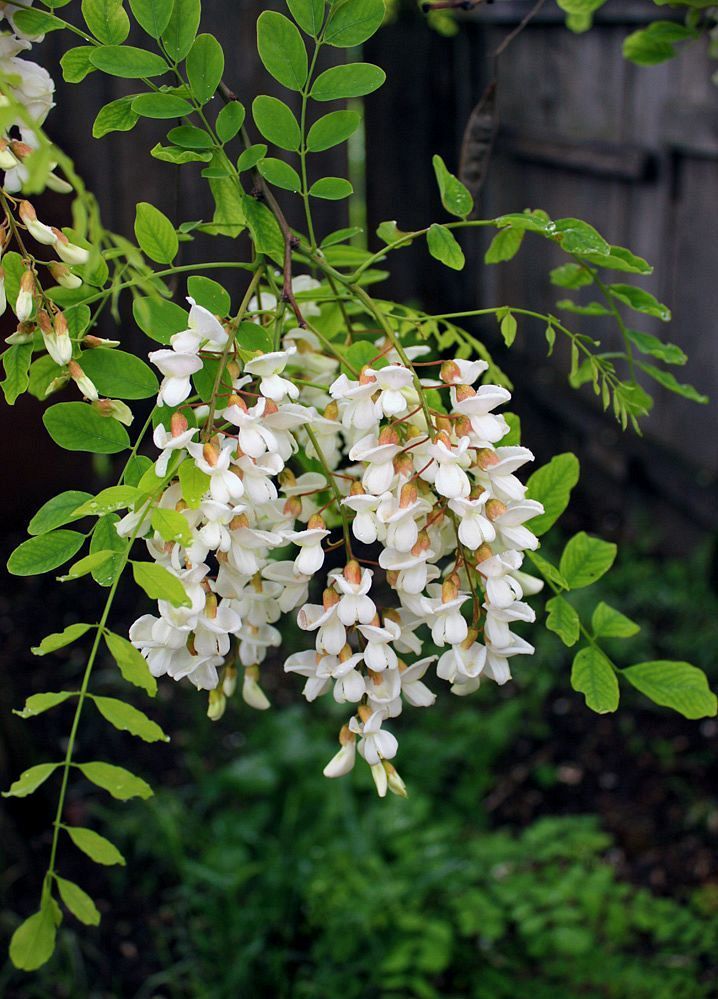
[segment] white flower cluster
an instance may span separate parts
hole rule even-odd
[[[506,388],[477,382],[487,369],[485,361],[445,360],[437,380],[419,379],[415,363],[428,347],[400,348],[384,340],[376,343],[374,359],[351,377],[311,329],[284,328],[276,351],[253,356],[234,343],[234,329],[191,300],[189,327],[149,357],[164,375],[157,402],[175,410],[155,431],[156,472],[168,481],[159,506],[182,513],[191,531],[191,544],[169,543],[151,532],[146,543],[153,558],[183,581],[191,606],[178,608],[160,600],[158,616],[145,615],[132,626],[130,639],[145,655],[153,674],[184,678],[210,692],[210,715],[218,718],[237,681],[237,664],[244,668],[242,691],[247,703],[261,709],[270,705],[260,683],[260,667],[271,648],[281,646],[280,617],[294,611],[299,628],[313,636],[313,647],[289,654],[283,668],[305,678],[304,694],[309,702],[330,691],[337,702],[350,705],[350,716],[339,733],[340,750],[324,769],[327,777],[338,777],[353,769],[357,752],[369,764],[379,793],[404,793],[404,785],[392,764],[398,741],[385,725],[407,705],[429,707],[436,697],[425,681],[430,667],[461,697],[477,689],[483,677],[503,685],[510,677],[509,658],[534,652],[532,646],[511,631],[512,622],[534,621],[534,612],[523,599],[542,585],[521,571],[523,551],[539,544],[525,523],[543,511],[514,473],[533,457],[525,447],[501,446],[510,426],[495,410],[511,398]],[[232,385],[211,407],[194,401],[191,377],[220,353],[227,359]],[[265,294],[250,303],[249,315],[275,329],[275,298]],[[325,578],[319,603],[309,599],[314,577],[334,550],[342,553]],[[180,483],[199,477],[201,497],[189,506]],[[131,512],[118,527],[125,534],[150,529]],[[294,286],[306,292],[318,283],[300,276]],[[308,318],[319,313],[313,303],[302,303]]]

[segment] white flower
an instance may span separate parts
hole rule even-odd
[[[376,613],[376,608],[374,603],[368,595],[371,588],[373,573],[368,569],[361,569],[357,562],[349,562],[343,572],[336,571],[330,572],[330,577],[341,595],[337,610],[337,614],[342,624],[347,627],[357,623],[370,624]]]
[[[210,484],[209,488],[212,499],[220,503],[225,504],[236,502],[243,497],[245,489],[243,482],[230,468],[230,464],[235,444],[231,441],[224,441],[220,449],[211,443],[203,445],[196,442],[190,442],[187,447],[198,468],[210,477]]]
[[[501,440],[509,430],[505,417],[494,415],[491,411],[497,406],[510,401],[511,395],[505,388],[494,385],[482,385],[475,391],[469,388],[451,389],[452,408],[455,413],[468,418],[474,433],[482,443],[493,444]]]
[[[477,566],[478,571],[485,579],[487,599],[490,604],[499,608],[509,607],[516,600],[521,600],[523,593],[521,586],[513,576],[512,572],[520,567],[523,558],[518,552],[510,550],[483,560]]]
[[[451,385],[472,385],[488,368],[488,363],[483,360],[475,360],[471,361],[458,358],[444,362],[441,369],[441,376],[443,383]]]
[[[323,521],[321,521],[322,526],[310,527],[306,530],[287,533],[286,539],[300,547],[300,551],[294,563],[295,571],[300,574],[312,577],[324,564],[325,553],[321,542],[331,533],[323,527]],[[308,523],[312,524],[313,519]]]
[[[450,500],[447,506],[461,518],[458,530],[458,536],[461,543],[470,550],[478,549],[484,542],[492,542],[496,536],[496,530],[494,526],[485,514],[485,506],[489,496],[489,492],[483,492],[477,499],[456,498]]]
[[[523,526],[525,521],[529,520],[543,513],[545,509],[540,502],[532,500],[525,500],[512,503],[501,513],[493,518],[493,523],[499,540],[505,547],[523,550],[535,550],[539,544],[538,539],[527,527]],[[491,501],[495,503],[500,501]]]
[[[381,413],[377,403],[373,398],[377,388],[374,376],[368,377],[364,374],[361,381],[351,381],[343,372],[331,385],[329,389],[331,397],[339,402],[342,423],[345,427],[360,430],[369,430],[375,428],[379,420]]]
[[[153,433],[153,439],[155,446],[162,452],[154,464],[157,476],[161,478],[165,476],[171,456],[174,451],[184,449],[198,432],[198,428],[188,428],[175,434],[170,430],[166,430],[162,424],[158,424]]]
[[[249,706],[259,710],[267,710],[271,705],[266,695],[259,684],[259,670],[257,666],[245,667],[242,689],[242,698]]]
[[[412,371],[400,364],[392,364],[379,369],[367,369],[366,374],[373,376],[380,391],[378,405],[384,416],[391,419],[407,412],[408,404],[404,391],[413,383]]]
[[[164,376],[157,399],[159,405],[165,405],[169,407],[175,407],[185,400],[191,393],[191,376],[201,369],[203,365],[202,359],[192,353],[180,353],[170,349],[162,349],[152,352],[148,355],[149,359],[161,372]]]
[[[299,388],[290,381],[281,376],[291,355],[296,352],[296,348],[290,348],[284,351],[271,352],[252,359],[245,364],[245,372],[261,378],[259,387],[261,394],[279,404],[287,395],[294,400],[299,396]]]
[[[377,495],[381,495],[390,489],[394,478],[394,471],[393,460],[401,449],[398,444],[392,440],[384,441],[375,434],[368,434],[356,443],[349,451],[349,457],[351,461],[360,461],[366,463],[367,467],[362,478],[362,485],[367,492]]]
[[[409,704],[415,707],[429,707],[436,701],[436,695],[421,681],[428,667],[436,661],[437,656],[430,656],[421,659],[404,669],[400,668],[401,694]]]
[[[385,531],[377,516],[377,509],[383,497],[367,493],[354,491],[340,502],[356,513],[351,525],[354,536],[364,544],[373,544]]]
[[[216,317],[203,307],[197,304],[191,296],[186,299],[191,305],[188,321],[188,329],[173,335],[170,339],[171,346],[178,353],[196,353],[201,349],[216,352],[221,351],[228,339],[228,333]]]
[[[484,632],[487,640],[497,647],[504,647],[512,644],[516,636],[510,631],[509,626],[511,622],[516,621],[534,622],[536,617],[533,609],[527,604],[517,600],[512,603],[507,607],[502,608],[487,603],[483,605],[486,611],[486,616],[484,626]]]
[[[401,635],[401,628],[399,624],[387,617],[382,625],[378,624],[359,624],[358,630],[366,640],[366,646],[364,650],[364,660],[367,667],[376,672],[396,668],[398,664],[398,656],[390,644],[397,641]]]
[[[293,561],[270,561],[262,570],[262,576],[266,579],[280,584],[282,588],[278,601],[282,613],[288,612],[307,600],[311,577],[297,573]]]
[[[468,453],[470,442],[468,438],[463,437],[453,446],[447,437],[439,435],[435,441],[428,448],[429,455],[438,464],[436,470],[431,472],[435,488],[439,495],[449,498],[468,497],[471,490],[471,484],[465,470],[470,464],[471,459]]]
[[[297,622],[300,628],[307,631],[317,631],[316,646],[318,650],[333,655],[338,655],[346,643],[346,628],[337,615],[338,601],[326,607],[321,605],[305,604],[298,613]]]
[[[252,408],[248,408],[239,397],[235,397],[235,401],[230,400],[231,404],[222,413],[223,417],[238,428],[239,449],[251,458],[258,458],[268,451],[278,451],[278,442],[276,436],[268,429],[264,418],[267,400],[262,397]]]
[[[354,716],[349,723],[350,730],[361,736],[357,747],[360,755],[371,766],[377,764],[383,759],[391,759],[395,756],[398,749],[398,743],[393,734],[381,728],[383,719],[382,711],[376,711],[368,715],[365,721],[361,722]]]
[[[493,496],[507,503],[523,499],[527,488],[513,473],[527,462],[534,459],[532,452],[525,447],[500,447],[493,451],[487,449],[478,453],[477,458],[481,472],[479,478],[486,482]]]
[[[468,637],[465,641],[448,649],[439,659],[437,666],[437,676],[451,683],[463,683],[468,680],[475,680],[483,671],[486,661],[486,647]],[[476,634],[475,630],[472,634]]]
[[[461,608],[470,595],[456,591],[456,587],[446,588],[441,597],[432,601],[432,609],[431,632],[434,643],[440,647],[446,644],[455,645],[464,641],[468,633],[468,625],[461,613]]]

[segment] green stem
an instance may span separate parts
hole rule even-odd
[[[629,369],[632,381],[636,383],[636,376],[635,363],[633,349],[624,320],[616,303],[606,285],[602,280],[594,269],[587,266],[582,261],[578,261],[591,275],[605,300],[615,319],[620,331],[624,342]]]
[[[143,284],[147,284],[151,278],[162,278],[181,273],[185,273],[203,270],[226,269],[238,269],[249,270],[252,265],[246,262],[228,261],[219,261],[215,262],[187,264],[169,268],[115,285],[113,291],[118,292]],[[106,294],[104,290],[82,300],[82,304],[91,304],[101,299]]]
[[[336,484],[334,475],[318,442],[316,435],[311,427],[307,423],[304,428],[312,444],[318,459],[323,469],[329,486],[333,494],[335,503],[342,522],[344,541],[349,561],[354,558],[351,541],[351,535],[348,520],[342,502],[342,497]]]

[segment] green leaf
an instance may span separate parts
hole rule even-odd
[[[641,352],[657,358],[669,364],[682,365],[686,363],[687,356],[680,347],[671,343],[665,343],[652,334],[628,329],[627,334],[630,340]]]
[[[367,63],[352,63],[329,68],[321,73],[314,82],[311,92],[311,97],[317,101],[327,101],[365,96],[379,89],[385,81],[387,75],[380,67]]]
[[[231,300],[228,292],[218,282],[200,275],[193,275],[188,280],[188,294],[200,305],[216,315],[223,317],[229,315],[231,308]]]
[[[565,546],[559,565],[560,571],[567,581],[571,589],[578,589],[592,584],[609,570],[616,558],[617,548],[615,544],[589,535],[584,532],[579,532]]]
[[[382,25],[385,15],[384,0],[341,0],[332,6],[323,37],[326,43],[336,47],[349,48],[362,44],[372,36]]]
[[[601,651],[592,646],[588,646],[581,649],[574,658],[571,675],[571,684],[574,689],[584,694],[587,706],[592,710],[601,714],[616,711],[619,701],[619,689],[615,672],[609,660]]]
[[[57,884],[61,900],[72,914],[81,922],[86,925],[100,925],[100,914],[95,904],[89,895],[75,883],[55,875],[55,879]]]
[[[121,767],[103,762],[91,762],[76,765],[88,780],[109,793],[118,800],[128,800],[135,797],[146,799],[152,796],[153,792],[150,786],[145,781]]]
[[[209,488],[210,482],[210,477],[195,465],[194,461],[185,461],[180,467],[178,473],[182,496],[190,509],[197,509]]]
[[[255,248],[258,253],[265,253],[279,265],[282,265],[284,254],[284,241],[281,231],[274,215],[265,204],[251,197],[246,197],[243,202],[247,220]]]
[[[135,299],[133,303],[133,316],[140,329],[157,342],[167,345],[174,334],[188,329],[188,313],[178,305],[172,302],[157,298],[144,297]]]
[[[170,221],[164,214],[151,204],[146,202],[139,202],[136,207],[134,230],[138,243],[143,252],[155,262],[170,264],[176,255],[179,247],[178,238],[174,227]]]
[[[325,0],[287,0],[287,4],[294,19],[305,32],[316,39],[323,24],[325,8]]]
[[[172,12],[167,26],[161,37],[169,56],[178,63],[186,57],[192,46],[199,26],[201,13],[201,0],[174,0]]]
[[[224,70],[224,56],[222,48],[219,42],[213,35],[205,33],[196,38],[186,58],[186,71],[192,92],[197,100],[202,104],[207,103],[214,95],[221,80]]]
[[[117,534],[116,528],[119,518],[114,514],[108,514],[98,520],[92,535],[90,546],[90,553],[108,550],[112,550],[116,553],[113,559],[104,562],[92,570],[92,577],[99,586],[110,586],[114,581],[123,564],[127,542]]]
[[[137,123],[139,116],[132,108],[134,96],[127,96],[112,101],[101,108],[95,119],[92,130],[93,137],[98,139],[114,131],[130,131]]]
[[[140,116],[152,119],[167,119],[183,117],[192,113],[192,105],[185,99],[172,94],[164,93],[146,93],[134,98],[132,102],[132,109]]]
[[[156,77],[165,74],[169,67],[162,57],[153,53],[133,46],[123,45],[107,45],[97,47],[89,56],[90,62],[98,69],[112,76],[129,79],[139,79]]]
[[[218,136],[223,143],[230,141],[240,132],[245,120],[246,113],[243,104],[236,100],[233,101],[221,109],[217,116],[215,127]]]
[[[3,793],[2,797],[15,797],[22,798],[30,795],[45,782],[60,765],[59,763],[46,763],[34,766],[23,772],[17,780],[13,783],[8,791]]]
[[[8,405],[14,405],[17,398],[27,390],[29,383],[29,373],[32,356],[33,346],[30,342],[25,344],[17,344],[9,346],[2,354],[2,361],[6,377],[0,384]]]
[[[636,311],[658,318],[664,322],[671,321],[671,311],[650,293],[638,287],[622,284],[610,284],[608,289],[612,297]]]
[[[197,151],[182,149],[172,146],[163,146],[158,143],[150,151],[150,155],[161,161],[168,162],[179,166],[187,163],[198,162],[209,163],[213,155],[209,150],[205,151]]]
[[[254,144],[246,148],[238,158],[237,163],[237,170],[241,173],[253,169],[261,160],[266,155],[268,147],[264,144]]]
[[[630,666],[622,671],[622,675],[637,689],[656,704],[674,709],[687,718],[693,720],[706,717],[714,717],[717,712],[717,702],[715,694],[710,690],[705,673],[700,669],[686,662],[674,661],[651,661]]]
[[[561,596],[555,596],[547,602],[546,607],[548,614],[546,622],[547,628],[557,634],[568,648],[575,645],[580,635],[580,618],[573,606]]]
[[[89,58],[90,54],[95,48],[91,45],[75,46],[63,54],[60,60],[63,79],[68,83],[79,83],[91,73],[96,71]]]
[[[466,218],[473,209],[473,198],[465,186],[452,174],[448,170],[443,160],[439,155],[435,155],[432,160],[443,207],[447,212],[460,218]]]
[[[515,339],[517,332],[517,322],[511,311],[507,311],[500,317],[500,331],[505,343],[507,347],[511,347]]]
[[[271,331],[267,328],[250,321],[243,321],[238,328],[235,340],[239,348],[240,354],[247,359],[249,359],[259,353],[267,353],[273,350],[273,339]]]
[[[68,561],[83,545],[85,538],[78,532],[66,530],[57,530],[49,533],[33,537],[22,543],[12,552],[7,563],[8,570],[12,575],[25,576],[41,574],[56,568]]]
[[[136,584],[142,588],[151,599],[168,601],[174,606],[190,606],[191,602],[180,580],[161,565],[147,562],[133,562],[133,574]]]
[[[138,650],[126,639],[111,632],[106,632],[104,636],[105,642],[110,653],[116,662],[122,676],[125,681],[145,690],[153,698],[158,690],[156,680],[152,675],[146,660]]]
[[[564,589],[569,589],[568,584],[558,569],[550,562],[537,552],[527,551],[527,555],[529,559],[536,567],[543,576],[557,587]]]
[[[146,363],[133,354],[117,349],[96,348],[82,353],[82,368],[91,379],[101,395],[117,399],[132,400],[151,398],[155,397],[159,389],[159,384],[156,376]]]
[[[298,92],[302,90],[306,82],[308,73],[308,62],[306,48],[297,27],[284,15],[271,11],[264,11],[259,17],[257,23],[257,46],[262,63],[272,77],[288,89]]]
[[[353,192],[353,187],[350,182],[342,178],[334,177],[326,177],[318,180],[310,187],[309,194],[314,197],[321,198],[327,200],[340,200],[350,196]]]
[[[41,641],[39,646],[31,648],[33,655],[42,656],[54,652],[76,641],[91,629],[91,625],[83,623],[76,623],[66,627],[61,633],[54,633],[47,636]]]
[[[15,710],[13,713],[24,719],[36,716],[59,705],[71,697],[76,696],[75,692],[65,691],[58,692],[45,692],[32,695],[28,697],[22,710]]]
[[[679,42],[698,37],[697,33],[684,25],[669,21],[653,21],[647,28],[633,32],[624,39],[623,46],[623,54],[625,58],[641,66],[652,66],[673,58],[677,55],[675,44]]]
[[[565,252],[582,256],[595,253],[608,254],[611,247],[595,228],[582,220],[573,218],[557,219],[549,229],[549,233],[561,246]]]
[[[638,362],[638,366],[648,375],[668,390],[692,401],[702,404],[707,404],[709,401],[709,397],[700,393],[690,384],[678,382],[674,375],[670,372],[659,369],[649,363]]]
[[[579,462],[575,455],[568,452],[555,457],[547,464],[532,474],[527,483],[527,498],[538,500],[543,504],[545,512],[527,522],[527,527],[536,535],[542,535],[555,523],[568,505],[571,491],[578,481],[579,475]]]
[[[81,8],[83,17],[90,32],[102,43],[108,45],[120,45],[127,39],[130,29],[130,23],[129,18],[123,7],[122,0],[82,0]]]
[[[187,547],[192,546],[193,536],[188,521],[179,511],[158,507],[153,510],[151,521],[153,529],[157,531],[166,542],[175,542]]]
[[[173,7],[173,0],[130,0],[130,7],[135,18],[142,28],[154,39],[159,39],[167,27],[169,23]]]
[[[121,853],[110,841],[93,830],[80,827],[63,826],[73,843],[94,862],[106,866],[116,865],[125,866],[125,860]]]
[[[50,15],[38,10],[26,10],[15,11],[14,20],[15,25],[20,32],[30,36],[36,36],[60,29],[62,25],[57,23]]]
[[[293,192],[300,192],[302,184],[301,178],[295,169],[285,162],[277,158],[267,157],[259,161],[257,168],[262,177],[274,186]]]
[[[256,126],[263,137],[280,148],[290,151],[298,151],[301,143],[301,133],[299,125],[291,109],[284,103],[276,98],[261,95],[254,99],[252,107],[253,116]]]
[[[600,602],[596,607],[592,616],[592,628],[595,638],[629,638],[640,632],[640,627],[634,622],[620,612],[604,602]]]
[[[175,144],[183,148],[205,150],[212,150],[213,146],[212,138],[206,130],[193,125],[181,125],[171,130],[168,134],[168,139]]]
[[[307,150],[316,153],[333,147],[345,141],[355,132],[361,121],[361,117],[356,111],[343,110],[330,113],[320,118],[311,126],[307,138]]]
[[[514,257],[520,248],[524,235],[525,230],[508,227],[497,232],[485,254],[484,258],[485,264],[493,264],[510,260]]]
[[[595,283],[591,271],[576,262],[562,265],[551,270],[550,275],[551,283],[559,287],[573,290]]]
[[[72,565],[65,575],[58,577],[59,582],[71,581],[84,576],[96,570],[114,557],[115,553],[111,550],[101,550],[89,554]]]
[[[645,259],[634,254],[624,247],[611,245],[607,254],[595,253],[585,253],[585,259],[598,266],[619,271],[648,275],[653,272],[653,268]]]
[[[153,462],[149,457],[142,455],[135,455],[128,461],[124,476],[126,485],[137,486],[143,476],[149,469],[153,467]]]
[[[40,910],[27,918],[15,931],[11,939],[9,951],[11,962],[18,969],[29,972],[37,969],[46,963],[54,953],[56,937],[56,926],[52,909],[49,901]]]
[[[115,698],[93,695],[93,700],[98,710],[106,720],[118,730],[125,731],[148,742],[169,741],[169,737],[164,733],[160,726],[153,721],[141,711],[133,706],[121,700]]]
[[[247,222],[245,213],[243,195],[240,187],[232,177],[211,179],[209,183],[215,205],[212,226],[215,233],[234,238],[244,229]]]
[[[427,236],[428,248],[432,256],[451,269],[458,270],[464,269],[465,261],[464,254],[459,244],[449,229],[439,224],[433,224],[428,231]]]
[[[81,402],[57,403],[43,413],[43,422],[51,437],[60,447],[72,451],[83,451],[104,454],[113,454],[124,450],[130,446],[129,437],[125,428],[115,420],[104,417],[89,405]]]

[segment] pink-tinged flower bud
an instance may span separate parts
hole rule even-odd
[[[250,523],[246,514],[240,513],[232,518],[229,524],[230,530],[235,531],[240,529],[249,527]]]
[[[19,206],[19,215],[29,234],[38,242],[44,245],[54,245],[57,241],[57,237],[51,228],[38,220],[35,209],[29,201],[22,201]]]
[[[441,593],[441,599],[444,604],[449,603],[457,598],[459,593],[459,587],[453,575],[443,581]]]
[[[60,312],[55,317],[53,326],[47,313],[43,310],[38,311],[38,321],[46,350],[55,363],[61,366],[67,365],[72,359],[72,344],[69,334],[69,330],[64,315]]]
[[[325,530],[326,528],[325,522],[323,518],[320,514],[315,514],[310,517],[307,526],[307,530]]]
[[[457,402],[461,402],[476,395],[476,391],[471,386],[465,385],[460,385],[456,387],[456,396]]]
[[[485,542],[474,552],[477,565],[486,560],[493,557],[493,551],[488,543]]]
[[[365,491],[362,485],[359,481],[353,481],[350,490],[350,496],[365,495]]]
[[[119,400],[107,399],[92,401],[92,406],[104,416],[114,419],[128,427],[131,426],[134,419],[134,415],[129,407],[123,402]]]
[[[52,227],[52,231],[56,238],[55,250],[62,260],[66,263],[72,265],[82,265],[88,262],[90,255],[88,250],[70,242],[67,236],[55,227]]]
[[[295,519],[299,518],[301,514],[302,508],[301,500],[296,496],[292,496],[287,499],[283,507],[283,513],[287,516],[291,517]]]
[[[67,289],[75,289],[81,287],[83,282],[81,278],[70,271],[66,264],[55,261],[49,263],[49,270],[57,284]]]
[[[468,417],[462,416],[454,420],[454,428],[457,438],[466,437],[471,435],[472,431],[471,423]]]
[[[497,499],[490,499],[485,506],[485,511],[489,520],[493,522],[507,511],[507,507],[504,503]]]
[[[339,409],[337,401],[333,401],[328,404],[323,413],[324,418],[329,420],[336,421],[339,415]]]
[[[248,408],[246,403],[243,398],[235,393],[229,395],[227,402],[227,407],[237,406],[242,412],[248,412]]]
[[[86,334],[83,338],[82,342],[84,346],[90,349],[95,349],[100,348],[111,349],[120,345],[120,341],[116,340],[112,340],[96,336],[92,334]]]
[[[418,491],[416,486],[414,483],[408,482],[403,485],[400,492],[399,505],[401,509],[406,509],[417,501],[418,497]]]
[[[361,583],[362,575],[362,571],[360,565],[356,560],[352,559],[344,566],[343,575],[347,582],[353,585],[358,585]]]
[[[435,425],[438,431],[449,436],[452,430],[452,423],[450,417],[444,415],[435,417]]]
[[[476,464],[481,470],[486,470],[496,465],[500,460],[496,453],[490,448],[481,448],[476,454]]]
[[[362,723],[366,723],[371,716],[372,712],[368,705],[362,703],[357,710],[357,714],[359,718]]]
[[[381,431],[378,438],[378,445],[385,445],[390,444],[397,445],[399,442],[399,436],[397,430],[392,427],[384,427]]]
[[[173,413],[170,422],[170,428],[172,437],[175,438],[180,436],[188,430],[188,422],[185,416],[179,411]]]
[[[19,140],[11,140],[10,144],[10,148],[14,156],[19,160],[23,160],[33,152],[33,148],[28,144]]]
[[[296,485],[296,477],[291,469],[285,467],[279,475],[279,482],[282,488],[293,487]]]
[[[243,699],[249,706],[259,710],[267,710],[271,705],[266,695],[261,688],[259,684],[259,667],[255,665],[246,668],[244,674],[242,692]]]
[[[400,453],[393,459],[393,465],[395,473],[402,477],[407,478],[413,474],[414,468],[413,461],[410,455],[406,453]]]
[[[71,360],[67,366],[70,376],[76,384],[84,397],[92,401],[96,401],[99,397],[97,389],[93,382],[84,372],[80,365],[75,361]]]
[[[217,464],[219,456],[219,451],[215,445],[211,443],[206,443],[203,447],[203,458],[211,467],[215,467]]]
[[[372,370],[366,365],[362,368],[359,379],[360,384],[364,385],[369,384],[376,382],[376,376]]]
[[[30,318],[33,309],[35,288],[35,278],[32,270],[28,268],[23,272],[20,283],[20,287],[15,307],[15,312],[17,317],[20,322],[25,322]]]
[[[396,795],[405,798],[409,797],[406,786],[395,767],[388,761],[382,759],[382,765],[386,774],[389,791]]]
[[[217,721],[221,719],[226,709],[226,698],[224,692],[219,688],[209,691],[209,695],[207,717],[213,721]]]

